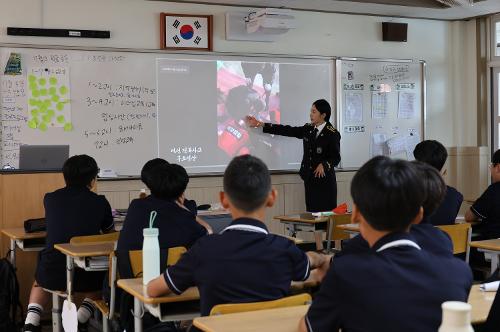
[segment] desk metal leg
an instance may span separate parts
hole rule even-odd
[[[67,289],[68,301],[72,303],[72,291],[73,279],[74,261],[72,257],[68,255],[66,257],[67,268],[66,272],[67,282]]]
[[[499,254],[494,252],[491,252],[491,268],[490,275],[494,273],[495,271],[499,266]]]
[[[323,231],[314,231],[314,236],[316,245],[316,249],[317,251],[321,251],[324,249],[323,245],[323,241],[322,234],[323,236]]]
[[[15,253],[16,247],[16,242],[14,239],[10,239],[10,254],[9,252],[10,257],[10,261],[13,266],[16,267],[16,251]]]
[[[53,301],[52,310],[52,320],[53,332],[60,332],[62,331],[61,310],[61,304],[59,296],[53,292],[52,297],[52,303]]]
[[[142,304],[140,300],[138,298],[134,297],[134,328],[135,332],[141,332],[143,331],[142,326],[142,314],[143,316]]]

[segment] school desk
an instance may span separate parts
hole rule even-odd
[[[491,239],[489,240],[473,241],[470,243],[470,247],[477,248],[478,251],[490,254],[491,256],[491,274],[499,267],[500,245],[500,239]]]
[[[169,312],[166,310],[162,310],[161,304],[194,301],[199,301],[199,293],[197,288],[195,287],[188,288],[186,291],[179,295],[171,293],[171,294],[159,297],[148,297],[146,287],[143,283],[142,278],[135,278],[133,279],[119,279],[116,284],[126,292],[134,297],[134,328],[136,332],[142,332],[142,317],[145,310],[162,321],[187,320],[199,317],[200,313],[198,309],[194,311],[190,310],[181,312]]]
[[[304,213],[300,214],[296,214],[276,216],[273,218],[284,224],[286,229],[291,237],[295,238],[298,231],[311,232],[315,233],[316,247],[320,251],[323,247],[321,234],[328,231],[327,240],[327,252],[329,252],[331,248],[331,233],[334,227],[328,227],[330,221],[330,217],[326,216],[320,217],[315,217],[310,213]]]
[[[45,246],[45,242],[46,232],[44,231],[40,232],[26,233],[23,227],[17,227],[15,228],[10,228],[2,229],[1,231],[4,235],[8,237],[10,241],[9,252],[9,258],[11,262],[14,267],[16,266],[16,246],[23,251],[38,251],[42,250]]]
[[[194,318],[194,326],[206,332],[230,332],[234,331],[243,332],[266,331],[281,332],[296,332],[300,320],[307,312],[309,305],[264,310],[223,315]],[[495,292],[481,292],[478,285],[474,285],[471,290],[468,301],[472,308],[471,313],[471,320],[472,324],[476,324],[485,322],[495,296]]]

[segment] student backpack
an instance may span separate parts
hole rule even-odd
[[[21,323],[18,319],[17,313],[19,308],[21,318],[23,315],[22,309],[19,298],[19,285],[14,266],[11,263],[7,258],[0,258],[0,285],[2,285],[0,288],[0,331],[16,331],[21,327]]]

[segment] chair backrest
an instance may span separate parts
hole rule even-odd
[[[114,232],[110,233],[96,235],[84,236],[76,236],[71,238],[70,241],[71,244],[95,243],[101,243],[112,242],[117,241],[120,233],[118,232]]]
[[[142,274],[142,250],[130,250],[129,253],[130,263],[132,270],[133,276],[137,276]],[[185,247],[180,246],[176,247],[168,248],[167,265],[174,265],[186,251],[187,251]]]
[[[463,223],[459,224],[447,225],[443,225],[435,226],[448,234],[452,240],[453,246],[453,254],[466,253],[467,256],[466,259],[468,262],[468,257],[469,249],[471,234],[471,225],[468,223]]]
[[[210,315],[218,315],[234,313],[250,311],[254,311],[268,309],[287,307],[303,305],[311,303],[312,299],[310,295],[306,293],[301,294],[282,298],[277,300],[256,302],[246,303],[224,304],[220,304],[213,307],[210,312]]]
[[[333,230],[331,240],[341,240],[350,239],[350,234],[342,230],[337,227],[339,225],[347,224],[351,223],[351,215],[349,212],[348,214],[336,215],[338,214],[334,215],[331,216],[331,220],[333,221]]]

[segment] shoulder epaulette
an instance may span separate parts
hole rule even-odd
[[[332,126],[330,125],[325,127],[327,128],[325,129],[327,129],[334,133],[338,131]]]

